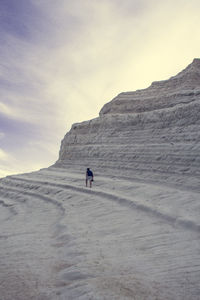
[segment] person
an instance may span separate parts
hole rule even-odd
[[[89,169],[91,168],[87,168],[86,173],[86,188],[88,184],[88,180],[90,184],[90,189],[92,187],[93,177],[94,179],[93,172]]]

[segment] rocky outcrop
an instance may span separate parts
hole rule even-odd
[[[199,119],[200,101],[200,67],[199,60],[195,60],[184,71],[166,81],[154,83],[147,89],[134,92],[122,93],[102,108],[99,118],[78,124],[74,124],[62,142],[59,159],[54,166],[35,172],[7,177],[0,180],[0,251],[1,255],[0,290],[1,299],[12,300],[40,299],[44,300],[67,299],[103,299],[107,300],[126,299],[172,300],[176,299],[199,300],[200,257],[199,244],[200,221],[199,217],[200,205],[199,199],[200,183],[200,142]],[[85,187],[84,168],[89,166],[94,170],[95,176],[93,188]]]
[[[162,180],[171,177],[171,183],[176,178],[176,183],[185,183],[199,185],[198,178],[200,174],[200,71],[200,59],[194,59],[192,63],[183,71],[168,80],[153,82],[149,88],[132,92],[121,93],[109,103],[105,104],[101,110],[98,118],[85,122],[74,124],[62,141],[59,157],[56,166],[79,169],[88,166],[100,172],[105,169],[108,174],[116,172],[122,176],[136,176],[153,180]]]

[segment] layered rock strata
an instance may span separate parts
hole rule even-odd
[[[118,299],[163,300],[199,300],[200,290],[199,240],[200,224],[199,213],[200,209],[199,194],[200,189],[199,174],[199,93],[200,89],[199,60],[195,61],[181,73],[167,81],[155,83],[145,90],[121,94],[102,108],[99,118],[79,124],[74,124],[62,142],[59,159],[54,166],[35,172],[7,177],[0,180],[0,298],[6,300],[25,300],[30,299],[47,300],[76,299],[114,300]],[[93,169],[96,175],[93,188],[85,187],[84,168],[89,165]]]
[[[101,110],[98,118],[80,123],[74,124],[71,129],[65,136],[62,142],[58,161],[56,162],[56,166],[80,169],[87,166],[101,172],[105,169],[108,174],[115,172],[121,175],[147,177],[153,180],[165,180],[166,177],[171,177],[173,183],[175,176],[178,182],[187,182],[198,186],[198,177],[200,173],[200,119],[199,115],[200,111],[200,59],[194,59],[192,63],[184,70],[177,75],[168,80],[157,82],[153,82],[149,88],[132,92],[121,93],[109,103],[105,104]],[[194,180],[190,180],[193,176]]]

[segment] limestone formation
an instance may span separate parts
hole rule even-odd
[[[74,124],[63,140],[58,161],[51,167],[35,172],[7,177],[0,180],[0,269],[0,299],[9,300],[25,300],[30,299],[47,300],[76,299],[114,300],[118,299],[163,300],[199,300],[200,290],[200,243],[199,239],[200,225],[199,211],[200,171],[200,120],[199,116],[200,104],[200,60],[196,59],[185,70],[168,80],[154,83],[148,88],[134,92],[122,93],[103,107],[98,118],[78,124]],[[85,167],[91,167],[95,174],[93,188],[85,187]]]
[[[98,118],[85,122],[74,124],[62,141],[59,158],[55,166],[80,169],[89,166],[97,171],[95,172],[102,172],[104,168],[109,173],[116,173],[126,176],[148,178],[152,180],[165,180],[167,176],[173,183],[176,177],[176,182],[199,186],[198,178],[200,174],[200,94],[200,59],[194,59],[192,63],[185,69],[181,72],[168,80],[153,82],[149,88],[132,92],[121,93],[110,102],[104,105],[101,110]]]

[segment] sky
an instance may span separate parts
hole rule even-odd
[[[146,88],[154,81],[167,79],[181,71],[195,58],[199,58],[200,48],[200,38],[199,34],[200,22],[199,14],[200,10],[200,0],[192,0],[86,0],[0,0],[0,177],[11,174],[22,173],[36,170],[50,166],[58,159],[60,144],[64,136],[70,129],[72,124],[97,117],[102,106],[121,92],[131,91]]]

